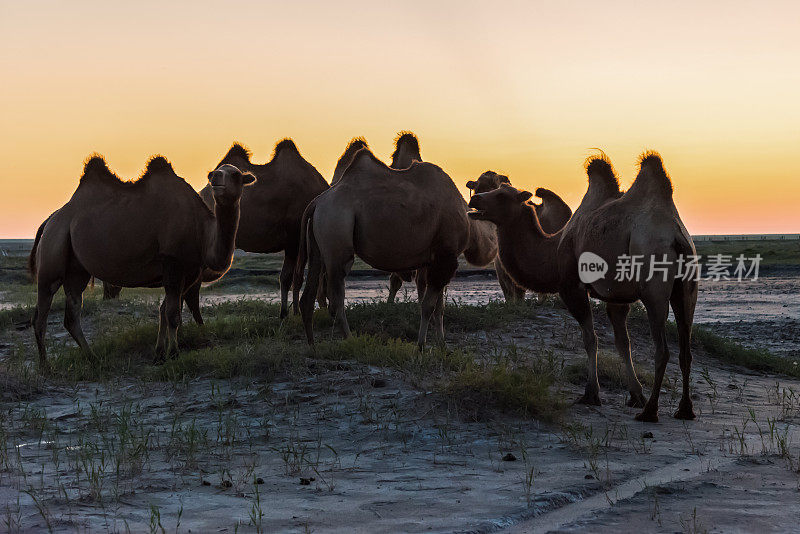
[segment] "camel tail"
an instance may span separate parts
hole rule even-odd
[[[314,233],[314,223],[313,218],[316,207],[316,199],[307,206],[303,216],[301,241],[294,281],[297,289],[301,283],[306,260],[308,263],[308,273],[304,289],[299,302],[299,306],[309,345],[314,346],[313,323],[313,314],[315,301],[317,297],[323,268],[321,254]]]
[[[35,240],[28,259],[28,270],[34,280],[36,278],[37,270],[36,256],[39,243],[45,227],[48,221],[52,218],[53,214],[51,214],[39,227],[35,236]]]
[[[302,286],[305,268],[308,258],[308,238],[309,222],[313,217],[316,207],[316,199],[313,199],[308,205],[304,211],[301,221],[300,237],[297,261],[295,268],[293,280],[293,286],[297,291]]]

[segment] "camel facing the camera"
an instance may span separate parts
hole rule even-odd
[[[85,165],[78,187],[68,202],[51,216],[37,235],[29,260],[29,266],[38,286],[37,306],[33,320],[41,367],[47,369],[46,349],[44,339],[49,311],[55,294],[62,285],[65,293],[65,327],[85,353],[92,354],[79,323],[83,292],[92,275],[120,287],[165,287],[165,298],[160,308],[160,320],[156,352],[166,354],[176,352],[181,298],[199,279],[204,269],[223,273],[230,267],[239,220],[239,202],[245,187],[255,181],[255,177],[231,165],[223,165],[208,174],[213,193],[214,211],[210,210],[191,186],[178,176],[165,158],[158,156],[150,160],[141,178],[132,182],[123,182],[109,170],[102,156],[93,156]]]

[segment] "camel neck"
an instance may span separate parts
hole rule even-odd
[[[214,217],[210,219],[207,231],[207,242],[205,262],[207,268],[220,272],[227,270],[230,265],[235,247],[235,240],[238,227],[240,212],[238,199],[234,204],[226,205],[215,203],[214,210]]]
[[[545,233],[542,229],[532,206],[525,206],[517,216],[506,224],[498,225],[497,230],[500,261],[515,281],[528,289],[539,292],[557,292],[558,286],[557,250],[560,239],[560,232],[552,235]]]

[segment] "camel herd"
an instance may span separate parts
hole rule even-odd
[[[431,323],[436,341],[444,344],[444,292],[456,271],[460,254],[476,267],[493,263],[506,300],[524,299],[525,292],[558,293],[580,326],[588,359],[586,389],[579,402],[600,405],[596,360],[597,348],[590,297],[603,301],[614,332],[616,347],[625,365],[631,406],[644,408],[635,418],[642,421],[658,421],[658,398],[669,354],[665,327],[671,305],[678,329],[683,395],[675,418],[694,419],[689,387],[691,330],[698,284],[679,275],[679,258],[694,254],[694,246],[672,200],[672,184],[657,153],[643,154],[634,184],[623,194],[614,169],[604,154],[587,160],[588,190],[574,214],[558,195],[542,187],[535,191],[542,203],[531,203],[532,193],[513,188],[508,177],[489,171],[465,184],[472,193],[468,205],[451,178],[438,166],[422,160],[417,136],[403,131],[396,140],[391,166],[376,158],[363,138],[352,139],[337,163],[330,186],[288,138],[278,143],[268,164],[252,164],[250,151],[235,143],[208,177],[208,184],[197,194],[161,155],[151,159],[138,181],[121,181],[98,155],[88,159],[73,197],[39,226],[28,263],[39,289],[33,322],[42,370],[47,370],[45,335],[49,310],[55,294],[62,285],[66,296],[64,325],[83,351],[92,355],[79,323],[82,294],[92,276],[104,281],[108,293],[118,293],[120,287],[163,287],[156,352],[162,358],[176,353],[183,301],[201,325],[199,298],[200,283],[218,280],[230,268],[234,249],[265,253],[283,251],[285,259],[280,273],[281,319],[289,313],[288,292],[293,290],[293,311],[301,313],[308,343],[314,345],[312,318],[316,300],[328,308],[343,336],[351,335],[345,312],[345,281],[356,255],[376,269],[390,272],[390,303],[404,281],[416,283],[420,307],[419,346],[423,350]],[[627,320],[631,304],[639,300],[645,306],[655,347],[655,378],[650,398],[646,400],[632,362]],[[607,276],[587,283],[579,275],[579,258],[587,252],[613,266],[622,256],[642,255],[646,271],[652,258],[660,258],[662,276],[634,279]]]

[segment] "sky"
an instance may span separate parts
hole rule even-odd
[[[255,161],[267,161],[277,140],[291,136],[303,154],[329,181],[337,159],[352,136],[365,136],[378,157],[388,162],[396,132],[410,129],[419,136],[423,158],[441,166],[466,195],[465,183],[489,169],[505,173],[519,189],[548,188],[558,193],[575,209],[586,189],[583,160],[599,147],[611,158],[626,189],[635,177],[637,156],[647,148],[659,151],[673,180],[677,207],[690,234],[800,233],[800,5],[796,2],[467,2],[199,2],[0,1],[0,238],[30,238],[44,219],[68,200],[78,183],[84,159],[95,151],[105,156],[112,170],[125,179],[138,178],[148,157],[159,152],[172,161],[177,173],[198,190],[234,139],[252,148]]]

